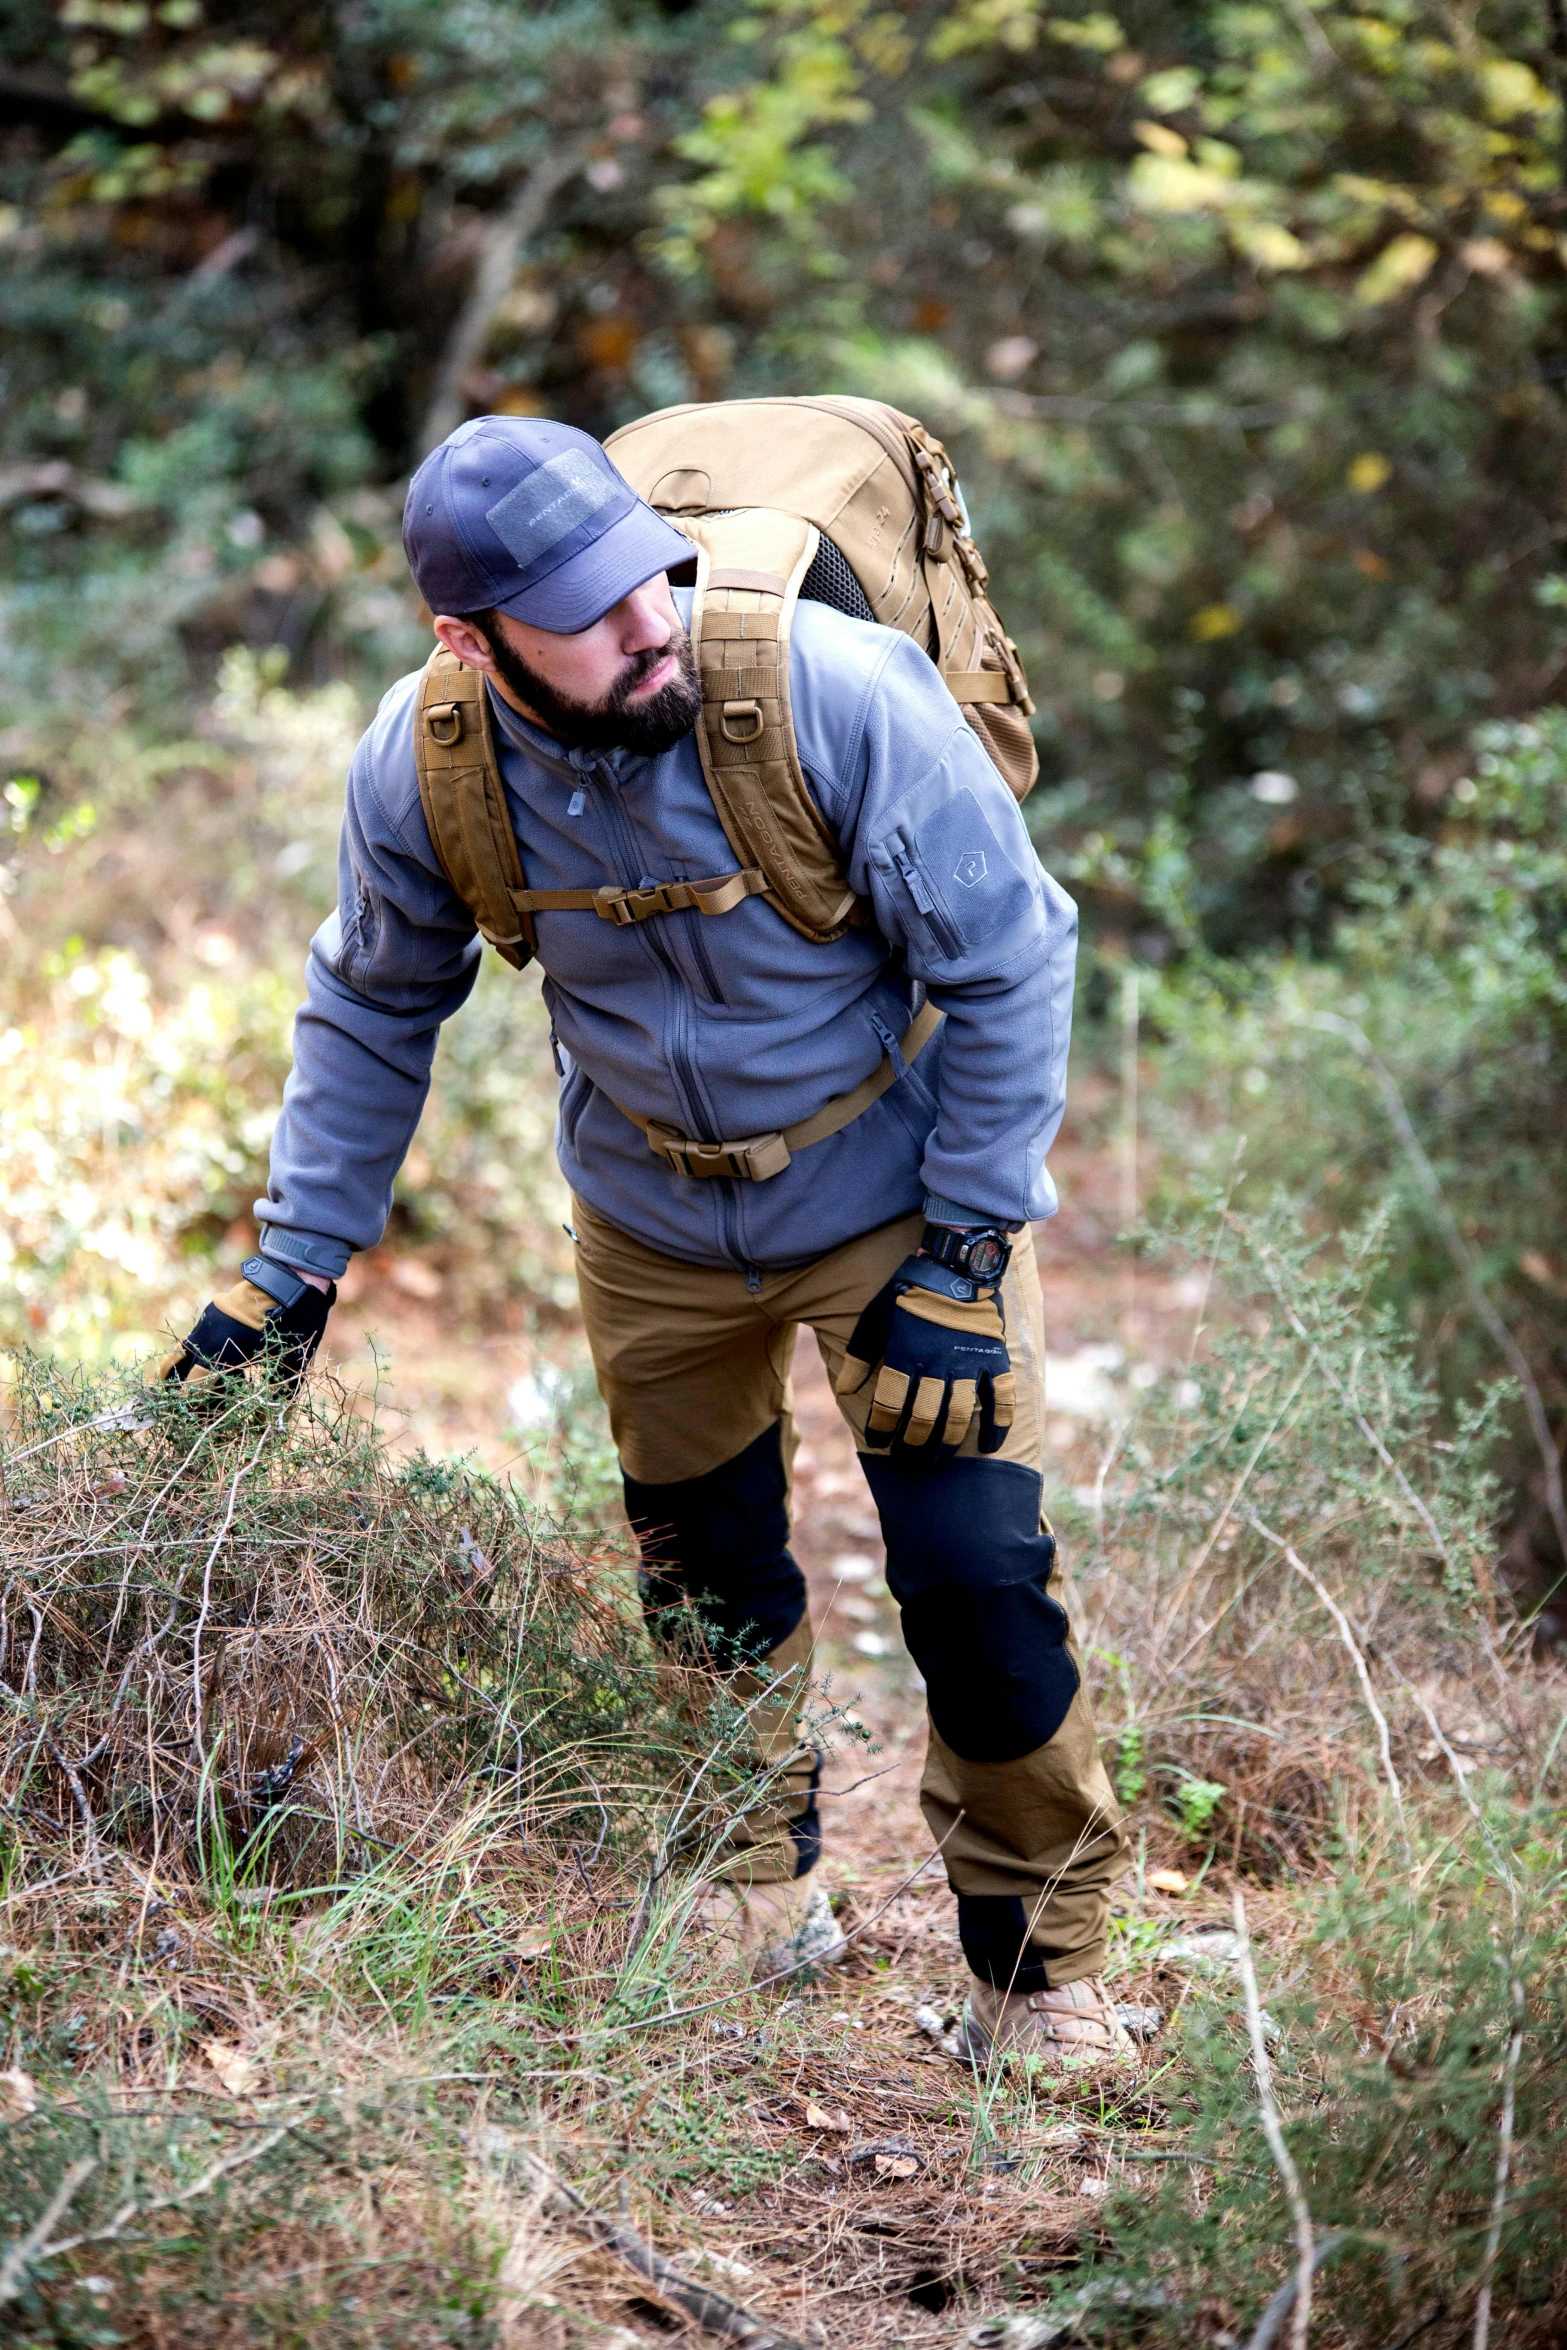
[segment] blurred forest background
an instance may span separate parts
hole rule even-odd
[[[1252,1186],[1283,1182],[1308,1215],[1346,1225],[1378,1205],[1394,1219],[1382,1291],[1452,1400],[1526,1359],[1538,1396],[1517,1415],[1518,1569],[1543,1591],[1558,1549],[1541,1430],[1560,1419],[1567,1343],[1561,954],[1567,723],[1550,712],[1567,656],[1567,246],[1560,8],[1529,0],[1154,4],[1068,15],[1022,0],[514,4],[207,7],[199,0],[5,0],[0,99],[4,817],[6,1330],[89,1355],[138,1343],[152,1300],[183,1312],[259,1182],[303,941],[327,904],[343,759],[372,699],[423,651],[396,530],[409,465],[465,412],[551,413],[599,433],[654,405],[790,388],[872,391],[917,411],[952,447],[1040,707],[1035,839],[1086,910],[1082,1042],[1119,1035],[1136,976],[1146,1197],[1225,1180],[1242,1129]],[[440,1104],[403,1181],[401,1216],[427,1242],[479,1229],[488,1295],[561,1291],[534,1022],[495,977],[443,1061]]]
[[[1564,1438],[1567,1421],[1567,11],[1562,0],[1136,0],[1068,14],[1029,0],[209,0],[0,0],[0,1357],[8,1384],[0,1526],[0,2119],[0,2320],[41,2344],[601,2345],[549,2298],[538,2198],[497,2112],[663,2244],[727,2243],[725,2277],[855,2350],[956,2343],[960,2318],[1060,2289],[1096,2342],[1223,2345],[1283,2338],[1292,2214],[1265,2159],[1235,1972],[1201,1918],[1222,1879],[1252,1900],[1285,2119],[1319,2232],[1318,2343],[1457,2345],[1562,2341]],[[1073,1090],[1049,1242],[1051,1510],[1076,1577],[1105,1750],[1140,1853],[1116,1918],[1111,1980],[1170,2030],[1117,2096],[930,2074],[963,1967],[912,1804],[922,1726],[864,1500],[825,1389],[802,1372],[801,1550],[835,1683],[892,1759],[844,1789],[823,1871],[864,1941],[831,1991],[671,2041],[672,1997],[705,1994],[670,1869],[747,1784],[739,1731],[656,1688],[601,1526],[616,1489],[576,1326],[538,985],[492,963],[447,1038],[386,1245],[351,1267],[328,1352],[363,1385],[389,1331],[400,1424],[382,1454],[327,1385],[231,1471],[174,1400],[100,1417],[250,1246],[307,939],[330,906],[345,764],[377,696],[428,649],[397,535],[411,465],[466,413],[551,414],[601,434],[654,406],[779,391],[870,392],[916,412],[949,446],[1039,709],[1034,839],[1085,914]],[[625,2347],[649,2319],[607,2258],[572,2282]],[[228,2185],[225,2095],[280,2123]],[[130,2233],[113,2182],[139,2163],[169,2218]],[[43,2242],[74,2196],[97,2230]]]

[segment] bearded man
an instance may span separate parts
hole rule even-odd
[[[814,1331],[876,1503],[907,1644],[927,1686],[931,1738],[920,1799],[954,1892],[971,1983],[962,2042],[973,2059],[1024,2052],[1062,2063],[1124,2058],[1129,2049],[1103,1985],[1109,1889],[1127,1856],[1065,1613],[1049,1589],[1056,1547],[1041,1514],[1043,1331],[1030,1224],[1055,1212],[1046,1158],[1062,1117],[1076,938],[1075,908],[1039,865],[1015,804],[928,656],[908,637],[817,600],[808,574],[794,618],[788,684],[800,764],[866,919],[825,944],[802,937],[759,894],[702,903],[700,878],[732,861],[692,732],[702,704],[687,632],[690,598],[669,584],[691,545],[631,490],[596,441],[552,421],[489,417],[462,426],[421,465],[407,496],[404,546],[442,646],[485,683],[500,778],[523,869],[561,1086],[556,1148],[571,1189],[583,1320],[620,1460],[654,1638],[700,1637],[746,1698],[770,1766],[767,1796],[734,1829],[706,1907],[758,1974],[830,1965],[843,1942],[819,1885],[818,1758],[797,1727],[812,1650],[803,1579],[789,1549],[790,1361],[800,1325]],[[389,691],[350,766],[337,909],[314,939],[255,1256],[165,1367],[172,1377],[219,1375],[262,1354],[301,1373],[352,1251],[376,1246],[426,1097],[438,1031],[473,988],[482,942],[432,843],[417,769],[420,675]],[[766,1181],[694,1175],[651,1137],[788,1136],[797,1147]],[[655,896],[659,918],[594,919],[595,897]],[[956,844],[963,905],[944,886]]]

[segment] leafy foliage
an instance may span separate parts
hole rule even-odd
[[[1405,837],[1356,883],[1354,910],[1334,928],[1332,959],[1291,956],[1246,964],[1196,957],[1147,988],[1144,1001],[1161,1048],[1152,1122],[1168,1170],[1163,1201],[1242,1175],[1242,1197],[1281,1185],[1314,1223],[1351,1224],[1377,1207],[1391,1219],[1372,1294],[1415,1334],[1425,1366],[1454,1406],[1506,1367],[1443,1238],[1440,1216],[1392,1113],[1402,1104],[1483,1289],[1521,1346],[1553,1418],[1561,1412],[1566,1276],[1546,1206],[1567,1179],[1560,1074],[1565,1050],[1562,942],[1567,886],[1561,843],[1567,815],[1567,717],[1549,708],[1530,721],[1482,730],[1473,774],[1460,779],[1435,838]],[[1508,1472],[1522,1493],[1511,1562],[1521,1588],[1540,1598],[1560,1574],[1558,1543],[1543,1518],[1541,1457],[1519,1420]]]
[[[1456,24],[1434,0],[1176,8],[1157,0],[1070,17],[1021,0],[878,8],[868,0],[706,0],[669,14],[629,0],[439,11],[405,0],[346,11],[12,0],[3,298],[11,344],[4,492],[17,574],[8,607],[23,735],[34,680],[64,665],[84,705],[177,679],[182,658],[237,634],[383,674],[416,644],[394,534],[399,490],[436,392],[476,408],[547,409],[599,430],[667,400],[830,384],[902,399],[950,437],[1039,696],[1047,782],[1037,829],[1110,933],[1152,952],[1286,935],[1309,938],[1390,841],[1440,808],[1474,721],[1538,702],[1565,646],[1551,563],[1561,527],[1562,123],[1546,9],[1492,0]],[[479,256],[497,260],[500,292],[471,312]]]

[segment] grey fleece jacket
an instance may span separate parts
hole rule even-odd
[[[587,911],[537,915],[539,950],[561,1084],[556,1150],[571,1188],[608,1219],[662,1254],[703,1265],[773,1268],[803,1262],[918,1206],[955,1222],[1017,1224],[1055,1212],[1046,1156],[1062,1117],[1076,939],[1076,908],[1039,865],[1016,805],[925,654],[902,634],[802,601],[792,635],[791,698],[803,768],[875,924],[824,946],[804,940],[760,898],[713,918],[689,910],[620,928]],[[481,950],[472,919],[439,868],[421,811],[412,740],[417,675],[392,687],[352,759],[340,851],[338,909],[313,939],[266,1197],[256,1204],[267,1254],[332,1277],[382,1236],[395,1178],[421,1116],[440,1027],[472,991]],[[528,887],[552,889],[723,875],[736,867],[689,736],[657,759],[565,750],[492,696],[502,770]],[[764,1182],[674,1174],[616,1103],[698,1139],[738,1139],[789,1127],[869,1075],[928,995],[947,1017],[916,1063],[865,1114]]]

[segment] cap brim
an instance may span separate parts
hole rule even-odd
[[[552,633],[575,634],[588,628],[653,575],[695,558],[693,543],[640,501],[589,547],[511,598],[498,598],[494,609]]]

